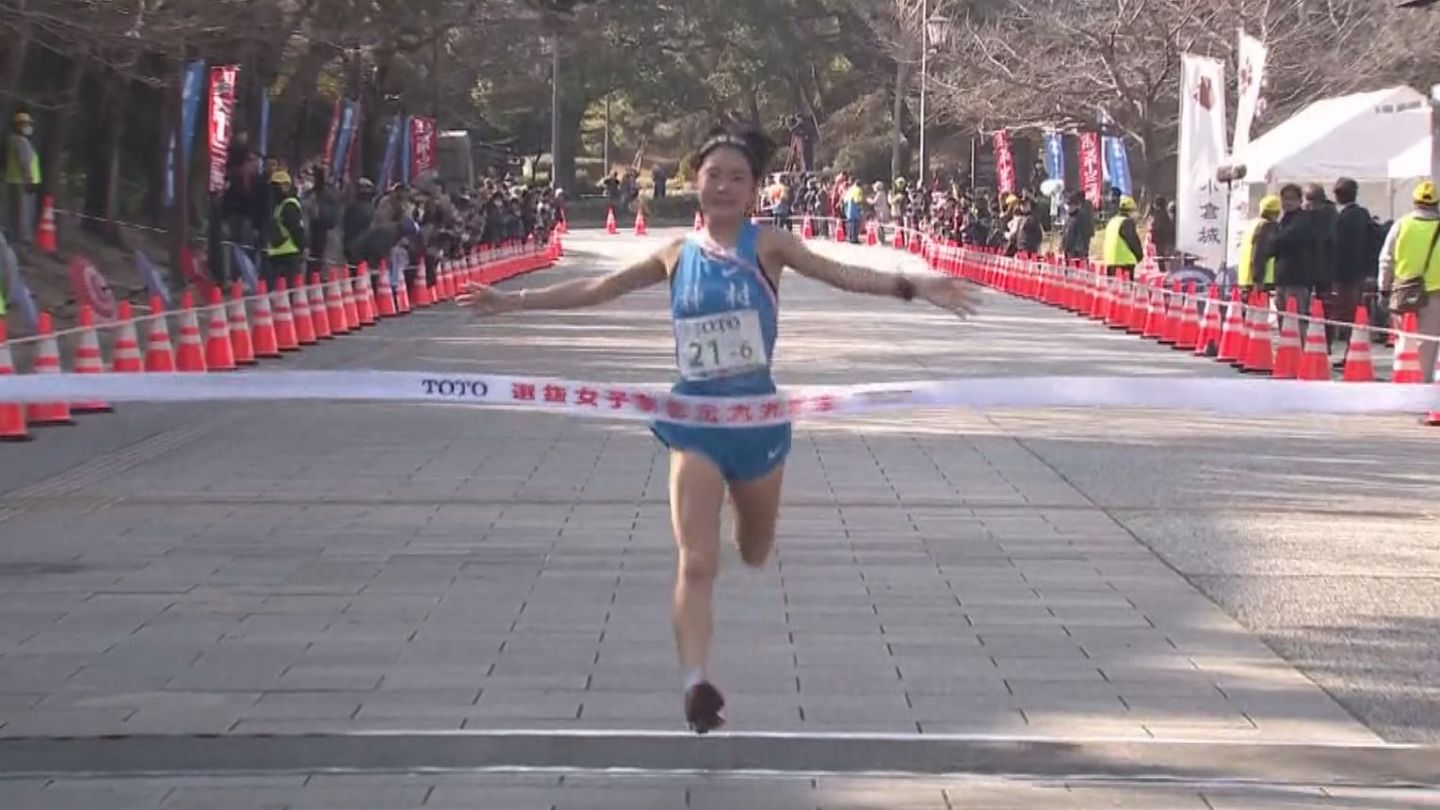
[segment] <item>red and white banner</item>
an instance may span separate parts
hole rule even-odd
[[[1182,60],[1176,196],[1176,248],[1197,257],[1197,265],[1217,271],[1224,264],[1226,250],[1224,222],[1228,189],[1217,180],[1217,171],[1226,160],[1226,145],[1224,64],[1213,59],[1183,53]]]
[[[1079,136],[1079,169],[1081,189],[1085,196],[1097,210],[1103,209],[1104,201],[1103,178],[1103,163],[1101,151],[1101,140],[1099,132],[1082,132]]]
[[[210,71],[210,86],[208,124],[210,161],[209,182],[209,192],[214,195],[223,192],[226,184],[226,163],[232,135],[235,90],[238,66],[213,66]]]
[[[438,136],[435,119],[415,116],[410,119],[411,133],[411,159],[410,176],[413,182],[425,173],[436,169],[438,161]]]
[[[570,416],[725,427],[747,427],[926,408],[964,408],[977,409],[1078,407],[1141,408],[1245,414],[1302,413],[1421,413],[1440,408],[1440,386],[1286,380],[1191,377],[981,377],[866,385],[796,387],[773,395],[738,398],[699,398],[671,394],[668,387],[460,373],[351,370],[247,372],[238,374],[32,374],[0,376],[0,401],[34,402],[94,399],[117,401],[169,401],[302,400],[411,402],[545,412]]]
[[[998,191],[1004,194],[1016,192],[1016,174],[1011,144],[1007,132],[1002,130],[994,133],[992,137],[996,166],[996,171]]]

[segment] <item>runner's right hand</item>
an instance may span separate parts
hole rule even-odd
[[[456,299],[457,306],[473,309],[478,316],[494,315],[519,310],[521,297],[517,294],[496,289],[488,285],[470,283]]]

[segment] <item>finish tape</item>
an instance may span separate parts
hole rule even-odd
[[[672,394],[667,386],[591,383],[548,378],[427,372],[347,370],[343,371],[262,371],[231,374],[33,374],[0,376],[0,402],[104,401],[175,402],[238,400],[305,400],[433,403],[555,412],[574,416],[729,427],[762,426],[792,421],[929,408],[1008,409],[1067,408],[1125,408],[1200,411],[1245,415],[1288,413],[1345,414],[1423,413],[1440,410],[1440,385],[1177,377],[979,377],[866,385],[789,387],[771,396],[701,398]]]

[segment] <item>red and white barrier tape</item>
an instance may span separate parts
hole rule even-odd
[[[232,400],[308,400],[442,403],[554,412],[575,416],[669,422],[718,427],[742,427],[925,408],[962,408],[975,409],[1085,407],[1202,411],[1246,415],[1285,413],[1344,414],[1422,413],[1440,409],[1440,385],[1170,377],[986,377],[869,385],[792,387],[774,395],[737,398],[698,398],[671,394],[665,386],[617,385],[546,378],[425,372],[361,371],[292,371],[231,374],[32,374],[0,377],[0,402],[103,401],[170,402]]]

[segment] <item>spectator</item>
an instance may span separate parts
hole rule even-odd
[[[341,209],[339,196],[330,183],[323,167],[317,166],[312,169],[312,188],[302,201],[310,221],[309,269],[310,273],[325,272],[328,268],[328,248],[330,232],[340,223]]]
[[[351,200],[346,204],[342,217],[341,227],[345,256],[348,263],[356,264],[363,259],[353,253],[351,247],[358,237],[370,229],[375,220],[375,185],[369,178],[361,178],[357,183]]]
[[[1303,208],[1303,192],[1299,185],[1287,184],[1280,189],[1282,211],[1278,229],[1268,256],[1275,259],[1276,310],[1284,313],[1293,301],[1299,314],[1308,312],[1310,298],[1320,279],[1325,239],[1319,228],[1315,212]]]
[[[267,229],[266,248],[267,258],[264,273],[267,284],[273,289],[280,278],[287,278],[298,283],[303,269],[303,251],[307,241],[302,205],[296,194],[293,182],[287,171],[277,170],[270,176],[271,196],[278,201]]]
[[[13,243],[27,246],[32,244],[36,228],[36,198],[41,186],[41,172],[39,156],[32,144],[33,122],[28,112],[22,111],[14,115],[11,132],[6,141],[5,157],[6,213],[5,224]]]
[[[1335,243],[1334,282],[1327,300],[1327,319],[1343,323],[1353,323],[1367,281],[1374,278],[1377,270],[1379,249],[1383,243],[1384,234],[1368,210],[1357,203],[1358,185],[1354,179],[1340,178],[1334,186],[1335,197],[1340,206],[1336,218],[1334,239]],[[1348,344],[1351,329],[1343,327],[1330,330],[1330,341],[1338,339]]]
[[[1419,300],[1417,332],[1429,335],[1440,334],[1440,199],[1434,182],[1426,180],[1418,184],[1413,192],[1414,210],[1398,219],[1387,234],[1379,259],[1379,286],[1382,291],[1398,290],[1407,282],[1418,286],[1416,296]],[[1440,342],[1425,339],[1419,342],[1419,358],[1423,382],[1428,384],[1434,381],[1435,368]]]
[[[1273,257],[1273,241],[1278,229],[1277,222],[1282,212],[1282,203],[1280,197],[1269,195],[1261,199],[1258,217],[1248,224],[1243,234],[1238,261],[1237,285],[1248,292],[1272,289],[1275,282],[1275,261]]]
[[[1137,207],[1134,200],[1127,196],[1122,196],[1117,204],[1117,213],[1109,220],[1105,233],[1103,249],[1103,259],[1108,276],[1120,273],[1132,277],[1143,254],[1143,245],[1139,237],[1135,219]]]
[[[1336,207],[1326,196],[1326,192],[1321,185],[1312,183],[1305,187],[1303,205],[1305,209],[1311,212],[1316,228],[1317,269],[1315,274],[1317,287],[1317,291],[1327,291],[1335,278],[1335,265],[1336,257],[1335,244],[1336,222],[1338,214]]]

